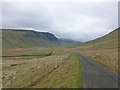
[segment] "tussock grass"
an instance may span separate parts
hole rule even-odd
[[[64,60],[64,58],[68,57],[65,55],[61,56],[50,56],[42,58],[36,58],[28,60],[4,60],[3,63],[3,77],[4,75],[3,82],[3,87],[9,87],[8,83],[9,81],[8,79],[11,74],[15,74],[13,75],[15,79],[16,78],[13,82],[13,87],[16,87],[14,88],[19,87],[19,88],[25,86],[26,86],[31,82],[40,78],[47,73],[53,69],[57,66],[59,66]],[[17,64],[17,66],[10,66],[13,64]]]
[[[12,84],[12,88],[20,88],[22,87],[26,88],[30,87],[35,88],[55,88],[63,88],[82,87],[82,80],[81,67],[79,61],[77,57],[73,55],[57,55],[53,56],[50,56],[42,58],[36,58],[28,60],[3,60],[3,75],[2,79],[3,81],[2,83],[4,88],[11,88],[9,85],[9,80],[10,76],[14,77],[11,79],[13,80]],[[10,66],[13,65],[15,66]]]
[[[80,64],[78,59],[75,55],[71,55],[71,56],[68,57],[70,58],[66,58],[68,59],[64,61],[64,62],[59,68],[55,69],[56,70],[52,72],[39,82],[37,84],[31,87],[34,88],[82,88],[82,73]]]

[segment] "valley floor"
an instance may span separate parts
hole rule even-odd
[[[37,50],[39,51],[33,50],[32,51],[31,49],[31,53],[40,54],[38,55],[42,54],[43,56],[44,57],[35,57],[37,56],[31,57],[30,56],[24,57],[15,57],[16,54],[20,54],[19,51],[23,55],[22,50],[17,50],[15,51],[19,53],[12,53],[11,54],[12,57],[11,57],[3,57],[3,65],[2,69],[3,73],[2,80],[3,80],[2,85],[3,83],[3,88],[82,88],[82,75],[81,66],[78,59],[75,55],[69,53],[60,52],[60,50],[56,51],[54,51],[52,55],[48,56],[44,56],[45,55],[51,51],[51,49],[45,49],[41,50]],[[24,54],[28,54],[28,53],[30,50],[23,50]],[[8,55],[8,53],[12,51],[8,51],[8,52],[4,52],[4,55]],[[10,56],[10,53],[9,54],[9,56]]]
[[[2,78],[3,82],[2,83],[4,88],[12,88],[10,87],[17,88],[23,87],[30,88],[78,88],[82,88],[83,86],[83,82],[82,78],[85,74],[82,73],[82,70],[86,67],[82,67],[84,61],[83,59],[81,63],[79,59],[75,54],[77,54],[76,53],[84,56],[102,65],[102,67],[106,66],[105,67],[118,73],[120,72],[120,70],[118,66],[118,48],[119,50],[118,41],[118,32],[119,28],[108,34],[95,40],[80,44],[71,46],[51,47],[47,48],[43,48],[35,47],[37,48],[23,47],[22,47],[3,48],[2,53],[3,58],[2,59],[3,66],[2,69],[3,73]],[[93,67],[90,71],[97,75],[101,72],[101,73],[105,73],[100,71],[97,74],[98,69],[96,71]],[[107,75],[110,75],[108,74],[104,75],[103,76],[103,77]],[[84,60],[89,61],[90,60],[86,59]],[[105,77],[103,81],[107,79]],[[114,87],[116,85],[116,81]],[[100,78],[102,79],[101,75]],[[111,85],[111,84],[112,83],[108,84]],[[108,83],[110,82],[105,82]]]

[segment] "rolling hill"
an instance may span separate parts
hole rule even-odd
[[[51,33],[47,32],[38,32],[30,30],[23,30],[7,29],[2,29],[2,45],[3,49],[14,48],[24,48],[39,47],[51,47],[60,46],[71,45],[80,43],[80,42],[68,39],[60,39],[56,37]]]
[[[28,30],[15,30],[6,29],[2,30],[2,43],[3,49],[6,48],[10,48],[17,47],[22,48],[33,47],[37,47],[39,46],[44,47],[53,46],[57,46],[61,43],[59,43],[57,38],[52,34],[47,32],[39,32]]]
[[[120,30],[120,28],[117,29],[104,36],[91,41],[85,43],[82,45],[88,45],[86,46],[90,45],[94,45],[94,48],[102,50],[100,49],[111,49],[119,47],[118,46],[118,30]]]
[[[94,60],[108,67],[117,71],[118,71],[118,48],[120,48],[118,45],[118,32],[120,29],[120,28],[116,28],[118,29],[114,30],[108,34],[104,36],[91,41],[85,43],[79,44],[76,46],[72,47],[72,51],[81,53],[82,54],[93,60]]]

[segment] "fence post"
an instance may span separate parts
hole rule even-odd
[[[10,77],[9,75],[9,88],[12,88],[13,86],[13,73]]]

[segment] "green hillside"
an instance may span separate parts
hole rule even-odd
[[[105,49],[113,49],[118,48],[118,30],[120,30],[120,28],[117,29],[104,36],[91,41],[77,45],[80,46],[87,46],[83,49],[89,49],[87,48],[95,50],[98,49],[98,50]]]
[[[118,48],[119,50],[118,41],[118,30],[120,30],[120,28],[117,29],[104,36],[88,42],[77,45],[71,48],[72,50],[72,51],[81,53],[82,54],[89,58],[98,62],[114,70],[118,71]]]
[[[8,30],[4,29],[3,31],[2,29],[2,45],[3,49],[10,48],[16,48],[14,47],[19,48],[36,47],[40,46],[42,47],[46,47],[51,46],[49,47],[56,46],[57,46],[61,43],[59,43],[57,38],[52,34],[47,32],[38,32],[27,30]]]

